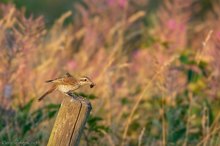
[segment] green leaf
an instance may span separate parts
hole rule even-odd
[[[61,104],[50,104],[48,105],[47,105],[43,108],[50,110],[56,110],[54,109],[58,110],[59,109]]]
[[[211,126],[214,120],[214,116],[211,104],[209,102],[206,98],[204,101],[204,103],[207,108],[207,112],[208,116],[209,126]]]
[[[88,120],[88,123],[90,126],[97,125],[98,120],[99,121],[102,121],[102,118],[98,117],[94,117],[90,116]]]
[[[199,74],[194,71],[190,69],[189,69],[187,73],[188,81],[189,82],[194,82],[198,81],[199,77],[200,78]]]
[[[102,125],[98,122],[103,120],[103,119],[99,117],[95,116],[96,117],[90,116],[88,120],[88,130],[91,132],[95,132],[101,136],[103,136],[102,130],[106,131],[107,133],[109,130],[109,128],[107,126],[103,125]]]
[[[208,76],[207,69],[208,63],[204,61],[200,61],[199,66],[200,70],[201,70],[203,75],[206,77]]]
[[[32,123],[30,122],[28,122],[28,123],[24,125],[22,129],[23,133],[23,135],[25,135],[27,131],[28,132],[32,127]]]
[[[35,115],[34,120],[33,120],[35,124],[37,124],[42,121],[43,117],[43,111],[42,110],[38,110]]]
[[[92,94],[78,93],[80,94],[77,94],[88,99],[92,99],[91,100],[96,98],[97,97],[93,94]]]
[[[48,114],[49,119],[53,118],[56,114],[57,113],[56,109],[55,111],[49,111]]]
[[[197,64],[195,60],[194,61],[194,57],[192,53],[193,52],[185,52],[181,54],[179,58],[180,62],[187,65],[193,65]]]
[[[177,107],[169,107],[166,112],[166,116],[168,127],[168,141],[171,143],[177,143],[179,140],[184,139],[185,134],[186,130],[186,121],[184,121],[185,117],[187,116],[187,112],[189,107],[188,105],[180,105]]]
[[[187,64],[189,63],[189,59],[187,55],[183,54],[179,57],[179,59],[182,63]]]
[[[129,102],[128,98],[125,97],[121,99],[121,103],[122,105],[126,105],[130,103]]]
[[[28,114],[30,110],[34,100],[32,98],[29,102],[22,107],[21,106],[21,110],[20,108],[21,112],[26,113],[24,114]]]

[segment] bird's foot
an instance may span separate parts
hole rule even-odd
[[[66,94],[76,100],[83,101],[84,102],[88,100],[85,98],[85,97],[77,95],[77,94],[71,91],[67,92]]]
[[[77,95],[70,91],[66,93],[67,95],[75,99],[79,98],[77,96]]]

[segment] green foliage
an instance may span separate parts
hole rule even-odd
[[[128,98],[127,97],[123,97],[122,99],[121,97],[121,103],[122,105],[126,105],[130,104],[130,102]]]
[[[59,108],[60,105],[50,104],[38,109],[34,111],[32,111],[32,107],[35,101],[32,99],[23,106],[22,107],[18,107],[14,112],[13,110],[13,116],[6,118],[7,116],[7,112],[3,113],[3,117],[2,115],[0,119],[1,122],[0,127],[1,125],[2,132],[0,135],[0,141],[11,142],[15,144],[16,140],[18,145],[19,142],[25,142],[29,143],[29,144],[40,140],[43,135],[41,134],[44,134],[39,131],[40,124],[54,117]],[[29,134],[35,132],[35,136],[30,139],[29,138]],[[37,145],[41,143],[36,143]]]
[[[166,112],[166,118],[168,125],[168,143],[173,144],[177,143],[179,140],[184,139],[186,132],[186,120],[188,108],[189,108],[188,105],[180,105],[177,107],[169,107]]]
[[[38,142],[32,145],[45,145],[50,134],[51,122],[55,117],[60,105],[51,104],[36,108],[34,99],[25,103],[15,102],[13,111],[8,109],[15,101],[25,101],[45,88],[41,83],[33,81],[36,79],[44,81],[53,76],[58,75],[63,71],[69,71],[77,74],[88,73],[92,74],[97,84],[91,94],[79,93],[79,95],[92,101],[94,113],[89,117],[82,141],[87,145],[119,145],[123,142],[130,146],[141,144],[148,146],[153,145],[164,145],[175,146],[186,145],[193,146],[204,141],[201,145],[219,145],[219,118],[218,114],[220,110],[219,73],[220,64],[219,51],[219,30],[213,27],[213,33],[206,37],[207,33],[207,26],[218,26],[220,16],[216,12],[220,7],[219,2],[206,0],[199,1],[153,0],[146,1],[140,0],[112,0],[100,1],[78,0],[74,1],[68,0],[60,0],[56,1],[48,0],[3,0],[4,3],[14,2],[16,6],[0,4],[0,11],[1,15],[0,22],[0,51],[0,87],[2,103],[0,107],[1,114],[0,121],[0,142],[17,141]],[[27,8],[25,12],[18,10],[23,7]],[[49,21],[52,27],[45,27]],[[63,13],[62,19],[56,19]],[[5,99],[12,103],[4,103]],[[34,17],[24,17],[30,16],[33,12]],[[67,11],[75,12],[63,14]],[[176,56],[180,58],[173,60]],[[53,25],[55,20],[59,20]],[[128,129],[127,134],[124,129]],[[38,18],[35,16],[44,16]],[[60,94],[54,94],[55,97]],[[203,21],[198,19],[208,20]]]
[[[186,51],[182,53],[179,58],[180,62],[184,65],[192,65],[196,64],[196,63],[194,59],[194,54],[193,53],[189,51]]]
[[[95,144],[97,144],[97,140],[103,137],[105,132],[106,133],[109,132],[109,128],[100,122],[104,121],[103,120],[101,117],[95,116],[90,115],[88,119],[84,134],[85,139],[86,143],[88,143],[92,145]]]
[[[90,94],[80,93],[78,95],[88,99],[93,100],[97,98],[94,94]]]
[[[6,3],[11,2],[11,0],[1,0],[1,2]]]

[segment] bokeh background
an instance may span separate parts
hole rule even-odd
[[[90,99],[93,109],[88,121],[81,140],[80,145],[85,146],[179,146],[200,146],[220,146],[220,90],[220,2],[216,0],[79,0],[0,0],[0,116],[0,145],[46,145],[58,110],[62,101],[62,94],[56,92],[50,95],[41,102],[36,101],[38,97],[44,93],[49,87],[44,81],[58,77],[68,72],[76,76],[87,75],[96,83],[96,87],[92,89],[86,88],[80,89],[78,93]]]

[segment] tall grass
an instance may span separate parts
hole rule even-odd
[[[1,104],[0,111],[3,116],[0,119],[0,142],[28,142],[37,145],[46,145],[59,105],[62,100],[62,95],[58,92],[52,94],[39,103],[35,101],[48,87],[44,81],[69,72],[76,76],[85,75],[90,76],[97,86],[93,89],[84,88],[79,90],[80,94],[90,98],[93,106],[92,114],[88,122],[80,145],[108,145],[112,146],[139,145],[153,146],[162,145],[193,145],[219,145],[219,102],[220,92],[218,91],[220,78],[219,73],[220,69],[219,50],[219,18],[215,17],[220,8],[220,4],[216,1],[209,3],[214,6],[205,11],[202,2],[167,0],[160,4],[151,11],[147,9],[152,5],[152,1],[133,0],[129,1],[125,0],[115,1],[116,0],[96,1],[85,0],[75,5],[76,12],[69,11],[63,14],[50,28],[46,27],[43,16],[37,18],[33,16],[25,17],[25,11],[17,9],[13,4],[0,4],[0,99]],[[65,23],[68,18],[73,18],[73,22]],[[209,20],[204,22],[201,18]]]

